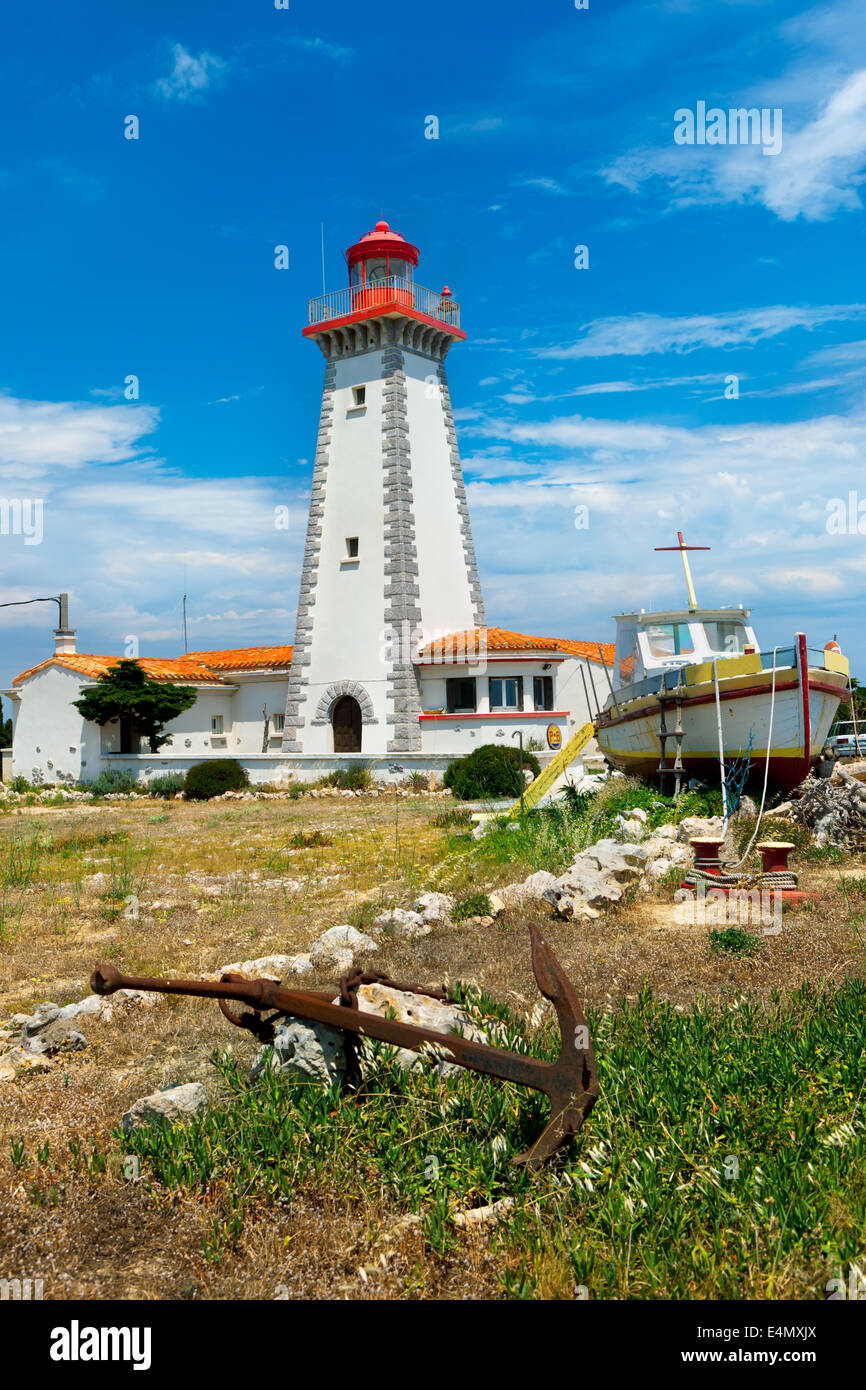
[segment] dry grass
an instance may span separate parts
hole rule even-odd
[[[341,921],[363,926],[378,913],[427,889],[490,889],[529,873],[532,866],[467,861],[466,846],[432,824],[443,803],[414,799],[296,801],[202,804],[141,802],[0,817],[0,861],[7,866],[0,919],[0,1021],[47,998],[62,1004],[85,996],[92,965],[106,958],[128,973],[196,975],[233,960],[306,950],[323,929]],[[233,1258],[210,1264],[200,1252],[212,1218],[209,1197],[124,1180],[120,1147],[106,1137],[135,1098],[163,1085],[201,1079],[216,1100],[222,1083],[209,1061],[214,1048],[228,1045],[247,1063],[257,1046],[246,1034],[230,1030],[213,1004],[172,999],[108,1023],[85,1020],[88,1050],[53,1062],[50,1072],[0,1084],[0,1276],[44,1277],[46,1297],[273,1298],[279,1284],[293,1297],[491,1297],[522,1260],[512,1241],[464,1234],[446,1256],[437,1254],[397,1208],[359,1193],[299,1192],[289,1205],[264,1206],[248,1215]],[[469,923],[411,942],[384,941],[372,965],[401,979],[470,981],[523,1014],[539,999],[529,964],[527,924],[539,923],[588,1007],[608,1011],[649,983],[657,997],[687,1011],[699,996],[715,1001],[752,991],[764,1002],[803,983],[864,977],[864,951],[853,919],[862,864],[851,858],[840,867],[850,884],[844,892],[838,867],[814,863],[803,870],[804,886],[821,894],[821,902],[785,909],[782,932],[751,958],[722,957],[710,948],[709,930],[675,925],[671,887],[621,905],[598,921],[574,925],[553,921],[542,908],[508,913],[491,928]],[[537,1294],[570,1297],[575,1279],[560,1250],[535,1256]],[[108,1153],[107,1171],[89,1173],[71,1160],[69,1140]],[[8,1157],[14,1136],[32,1153],[48,1143],[51,1161],[19,1170]],[[332,842],[291,849],[299,832]],[[128,915],[130,895],[138,899],[138,917]],[[94,887],[86,879],[97,872],[108,876]],[[314,988],[336,983],[320,976]]]

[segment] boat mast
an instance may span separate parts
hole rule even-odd
[[[678,550],[681,554],[686,583],[689,612],[695,612],[698,606],[686,552],[692,550],[711,550],[710,546],[686,546],[682,531],[677,531],[679,545],[668,547],[655,547],[655,551],[671,551]]]

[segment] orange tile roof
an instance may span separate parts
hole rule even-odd
[[[170,682],[221,683],[223,673],[279,667],[289,669],[293,650],[291,645],[191,653],[175,658],[139,658],[140,665],[152,679]],[[12,684],[16,684],[52,665],[57,665],[96,679],[123,658],[117,657],[74,653],[53,656],[17,676]]]
[[[514,632],[496,627],[483,629],[477,628],[448,635],[425,646],[420,653],[420,660],[441,660],[449,656],[470,656],[474,653],[492,652],[513,651],[560,651],[601,663],[597,643],[535,636]],[[605,664],[612,665],[614,657],[614,643],[601,643]]]
[[[212,671],[239,671],[255,669],[280,667],[288,669],[291,665],[293,649],[292,645],[280,645],[246,648],[196,652],[188,654],[188,659],[196,659]]]

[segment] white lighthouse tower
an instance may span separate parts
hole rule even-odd
[[[484,628],[485,618],[444,362],[451,345],[466,336],[459,326],[459,309],[447,287],[437,294],[415,283],[418,249],[381,221],[346,252],[350,284],[310,302],[309,325],[302,331],[316,342],[327,360],[282,746],[283,754],[319,757],[344,753],[379,755],[420,752],[422,706],[416,657],[421,645],[445,634]]]

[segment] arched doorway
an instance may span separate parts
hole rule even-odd
[[[344,695],[336,701],[333,707],[331,719],[333,731],[335,753],[347,753],[360,752],[362,744],[362,719],[360,703],[352,696]]]

